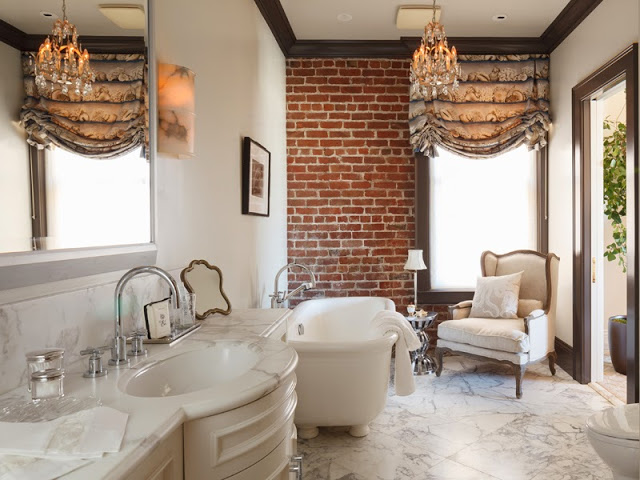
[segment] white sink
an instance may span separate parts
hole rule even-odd
[[[226,340],[217,342],[206,348],[187,352],[156,361],[144,367],[127,381],[123,389],[125,393],[138,397],[165,397],[185,394],[214,387],[218,387],[230,382],[244,375],[258,363],[260,355],[255,346],[251,347],[249,342]]]

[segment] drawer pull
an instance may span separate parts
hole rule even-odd
[[[296,480],[303,480],[303,457],[300,455],[296,455],[291,457],[290,467],[289,472],[296,474]]]

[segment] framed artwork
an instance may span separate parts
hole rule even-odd
[[[269,216],[270,200],[270,152],[261,145],[253,140],[249,137],[245,137],[243,145],[242,162],[242,213],[246,214],[264,216]]]

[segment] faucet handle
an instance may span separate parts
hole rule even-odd
[[[81,355],[90,355],[89,360],[88,369],[83,373],[83,377],[88,378],[93,378],[105,376],[108,372],[106,368],[103,367],[102,360],[102,355],[104,351],[110,349],[110,346],[92,347],[90,346],[80,352]]]
[[[148,352],[144,347],[144,340],[147,336],[147,332],[142,330],[136,330],[131,333],[131,349],[127,353],[132,356],[137,356],[144,355]]]

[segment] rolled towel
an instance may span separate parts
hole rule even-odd
[[[372,322],[374,328],[384,334],[391,332],[398,334],[395,352],[395,368],[394,383],[396,394],[402,396],[411,395],[415,390],[415,384],[411,367],[410,352],[420,348],[421,343],[410,324],[402,314],[389,310],[383,310],[376,314]]]

